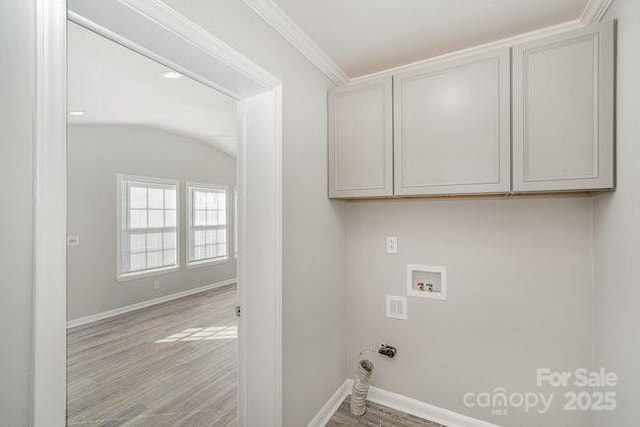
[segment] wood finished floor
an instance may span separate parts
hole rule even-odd
[[[236,287],[231,285],[225,287],[147,308],[91,324],[70,329],[68,333],[67,377],[68,389],[67,426],[237,426],[237,321],[235,315]]]
[[[333,416],[326,427],[360,426],[375,427],[446,427],[436,423],[426,420],[380,405],[367,401],[367,411],[363,416],[359,417],[353,416],[350,412],[350,397],[347,397]]]

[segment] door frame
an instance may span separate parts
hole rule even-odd
[[[240,426],[257,425],[277,427],[282,425],[282,91],[281,81],[223,42],[158,0],[69,0],[69,12],[66,0],[36,0],[36,76],[34,167],[34,276],[31,425],[38,427],[60,427],[66,424],[66,192],[67,60],[67,23],[68,19],[237,99],[238,103],[238,243],[238,299],[243,312],[239,322],[239,386],[238,417]]]

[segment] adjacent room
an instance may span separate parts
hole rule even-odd
[[[0,427],[347,427],[635,427],[640,425],[640,260],[640,169],[635,163],[640,154],[640,0],[3,0],[0,4],[0,163],[1,193],[0,290]]]
[[[91,31],[70,22],[68,29],[69,71],[68,100],[68,207],[67,300],[68,306],[67,425],[236,425],[237,387],[236,255],[234,202],[236,191],[236,101]]]

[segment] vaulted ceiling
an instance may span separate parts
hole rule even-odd
[[[142,125],[157,128],[203,141],[233,156],[236,151],[236,101],[200,83],[183,76],[171,79],[163,78],[163,73],[173,71],[156,62],[75,24],[69,23],[68,82],[68,107],[70,111],[82,111],[83,115],[71,115],[68,120],[72,124],[109,124]]]

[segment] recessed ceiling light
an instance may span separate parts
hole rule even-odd
[[[86,114],[86,112],[84,111],[69,111],[68,115],[69,114],[71,116],[82,116]]]
[[[160,74],[161,77],[168,79],[176,79],[181,77],[183,76],[179,73],[174,71],[168,71]]]

